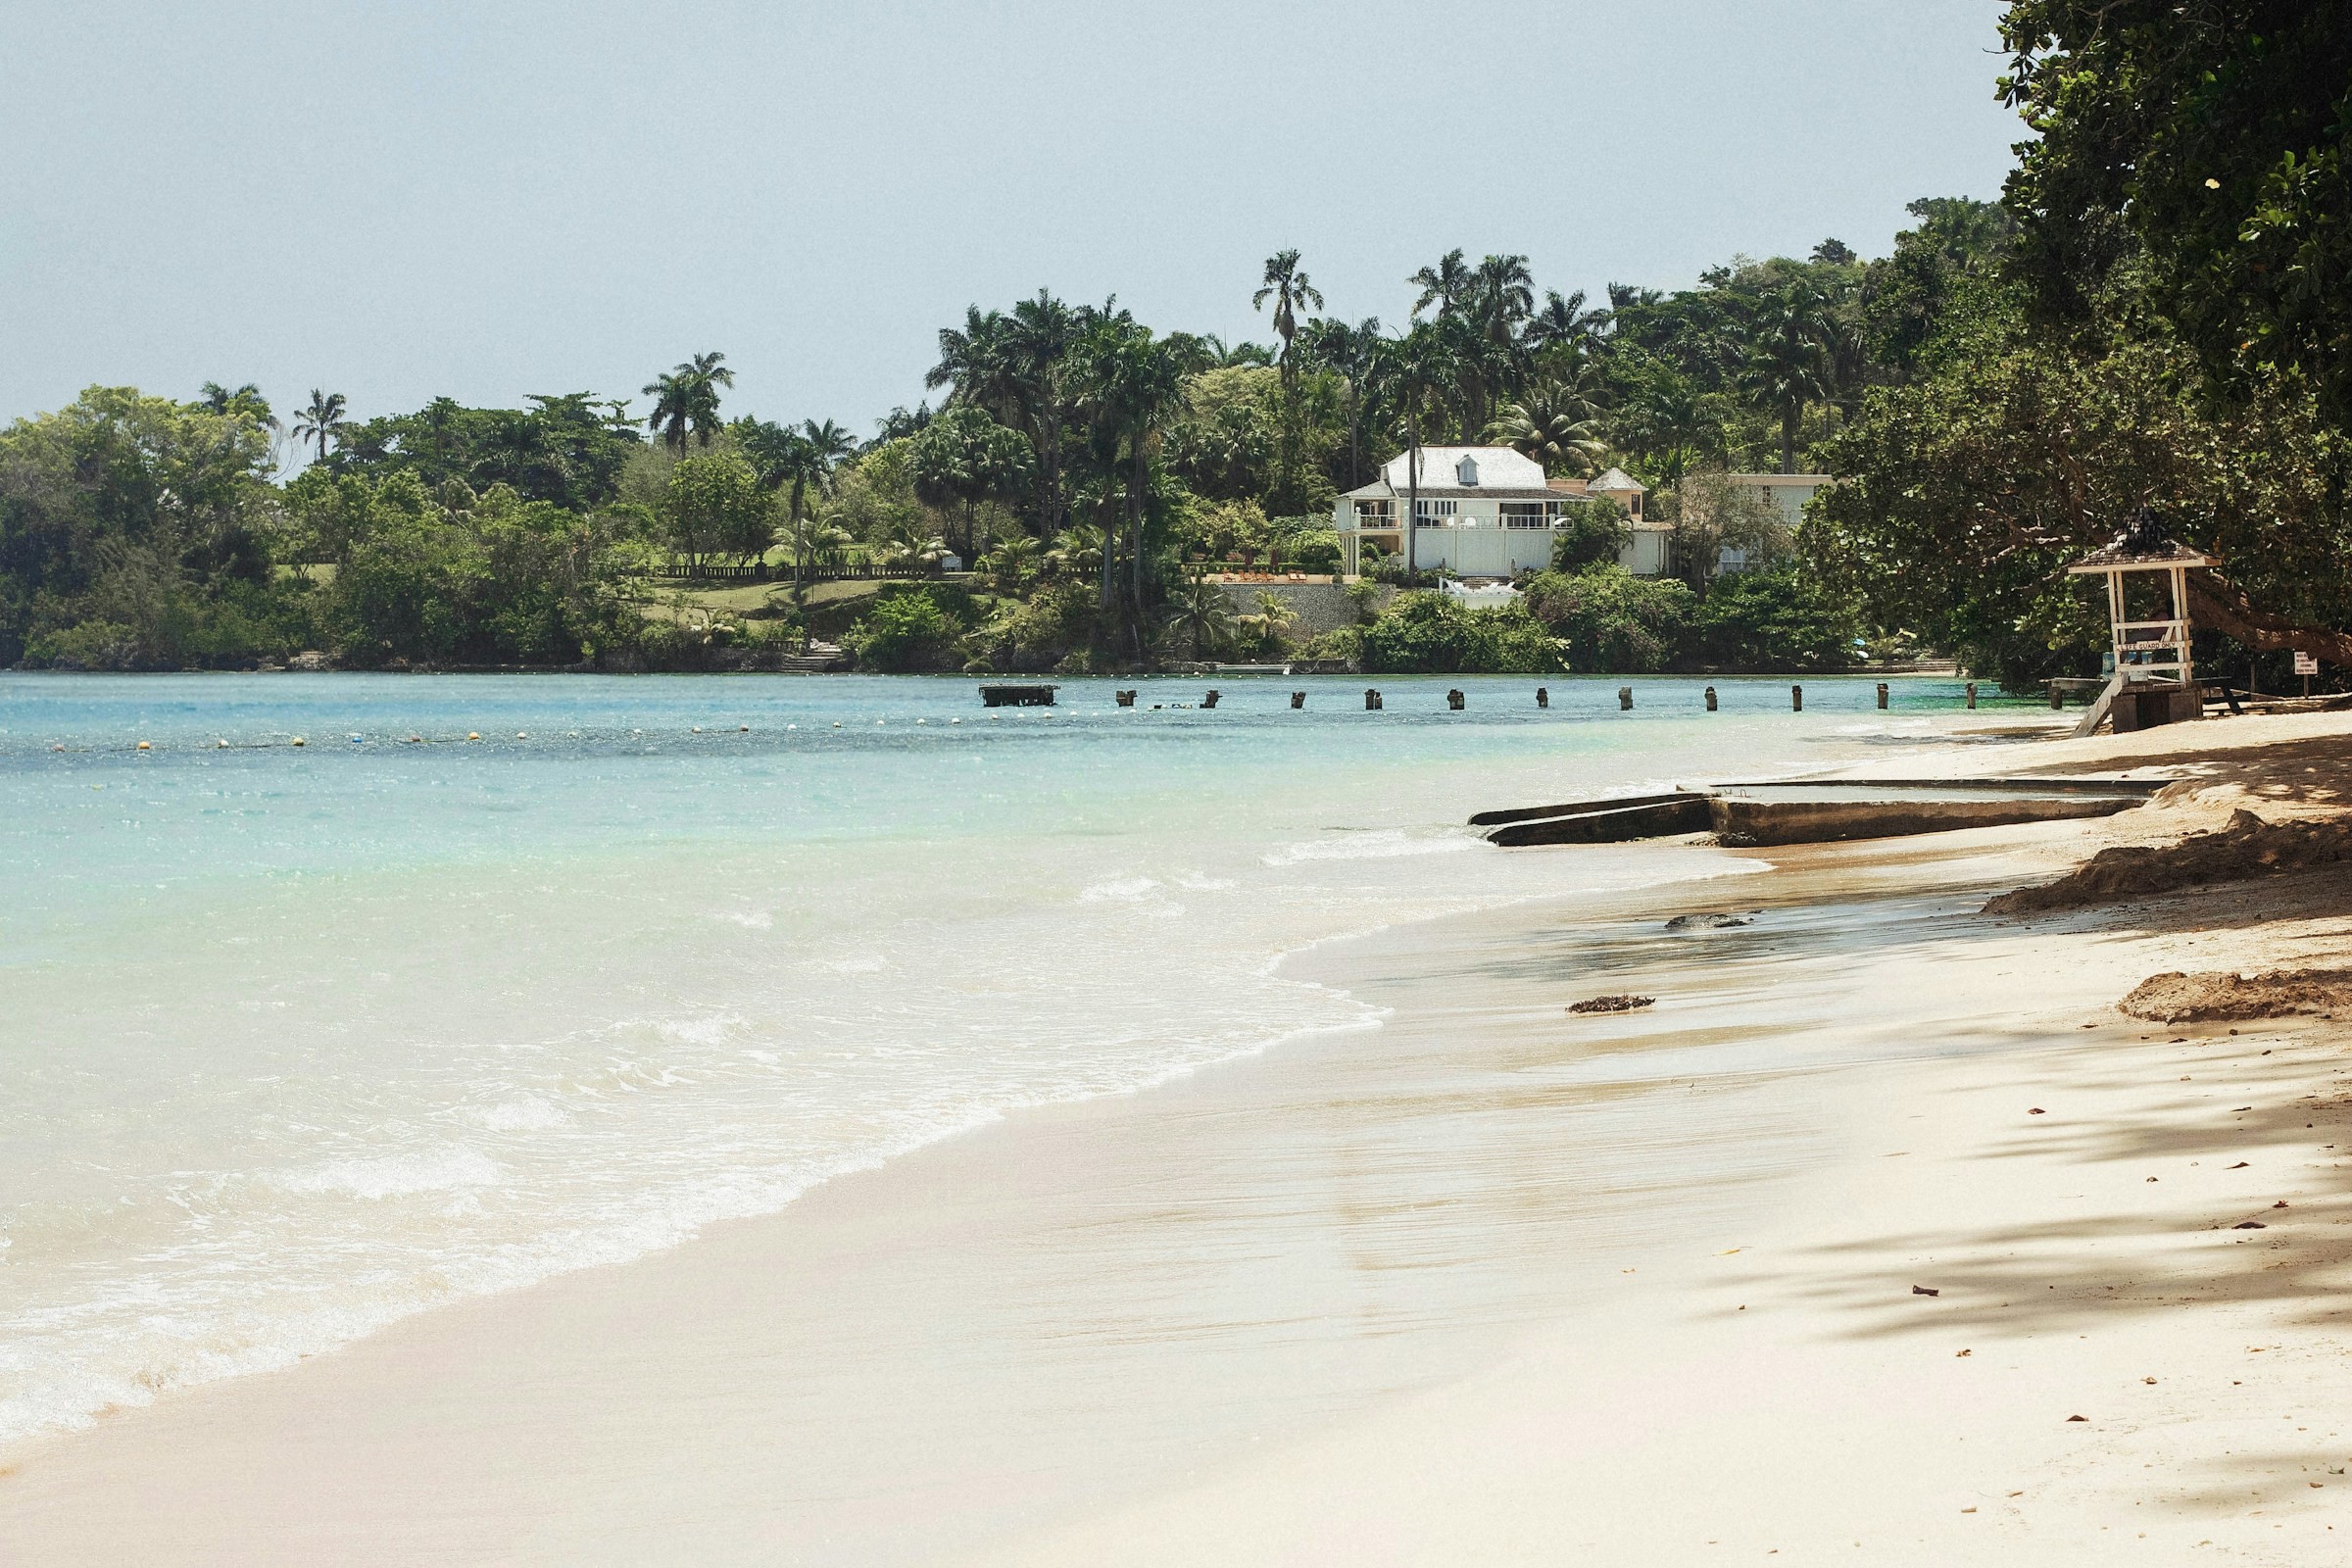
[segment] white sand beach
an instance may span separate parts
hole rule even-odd
[[[1029,1112],[823,1187],[774,1217],[726,1225],[666,1253],[429,1312],[301,1365],[179,1394],[24,1451],[0,1478],[0,1561],[30,1564],[555,1563],[1400,1564],[1790,1562],[2333,1562],[2352,1552],[2352,1057],[2332,1017],[2160,1026],[2113,1005],[2151,973],[2352,965],[2352,867],[2004,921],[1976,913],[1987,895],[2059,874],[2106,843],[2165,843],[2248,806],[2272,817],[2338,806],[2352,772],[2352,721],[2313,714],[1963,755],[1973,767],[2190,767],[2192,783],[2122,817],[1737,856],[1771,870],[1567,905],[1530,904],[1323,948],[1291,968],[1391,1009],[1383,1028],[1318,1037],[1133,1095]],[[1655,995],[1654,1007],[1570,1018],[1565,1004],[1602,991]],[[1670,914],[1722,910],[1749,924],[1667,934]],[[1904,765],[1949,771],[1949,748]]]

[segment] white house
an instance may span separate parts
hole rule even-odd
[[[1804,507],[1814,494],[1833,483],[1832,476],[1818,473],[1734,472],[1723,476],[1731,486],[1757,494],[1775,505],[1787,526],[1792,530],[1801,523]],[[1744,549],[1727,548],[1721,552],[1717,570],[1727,574],[1747,569],[1751,564]]]
[[[1417,485],[1408,481],[1409,452],[1389,461],[1376,480],[1338,498],[1333,518],[1341,538],[1343,572],[1352,575],[1361,571],[1369,546],[1384,554],[1404,556],[1412,570],[1446,569],[1462,577],[1506,579],[1521,571],[1544,569],[1551,562],[1552,538],[1564,502],[1592,498],[1610,499],[1628,514],[1634,531],[1619,559],[1638,575],[1660,575],[1667,569],[1666,528],[1649,526],[1642,514],[1645,487],[1614,467],[1592,481],[1547,479],[1539,464],[1508,446],[1427,447],[1420,450]],[[1406,500],[1417,493],[1412,528],[1405,527]]]

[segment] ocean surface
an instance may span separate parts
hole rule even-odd
[[[1747,868],[1704,848],[1495,851],[1461,826],[1469,811],[1587,793],[1817,769],[1937,738],[1960,712],[1958,684],[1908,679],[1881,714],[1868,680],[1809,680],[1797,714],[1785,680],[1716,680],[1723,710],[1703,712],[1699,680],[1635,679],[1636,710],[1618,711],[1618,679],[1554,679],[1540,710],[1531,677],[1228,679],[1208,711],[1201,678],[1138,680],[1139,708],[1116,710],[1110,681],[1063,681],[1054,710],[984,710],[972,680],[870,677],[0,676],[0,1447],[200,1382],[284,1364],[436,1304],[669,1247],[713,1221],[773,1211],[814,1184],[1034,1104],[1128,1091],[1313,1032],[1377,1028],[1376,1007],[1282,973],[1285,954],[1408,920]]]

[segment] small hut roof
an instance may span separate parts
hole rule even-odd
[[[2218,559],[2161,534],[2151,514],[2145,508],[2110,543],[2068,566],[2069,573],[2084,574],[2123,569],[2164,568],[2174,566],[2210,566],[2219,564]]]

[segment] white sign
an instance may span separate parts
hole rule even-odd
[[[2293,673],[2300,675],[2313,675],[2319,672],[2316,657],[2305,652],[2295,652],[2293,659]]]

